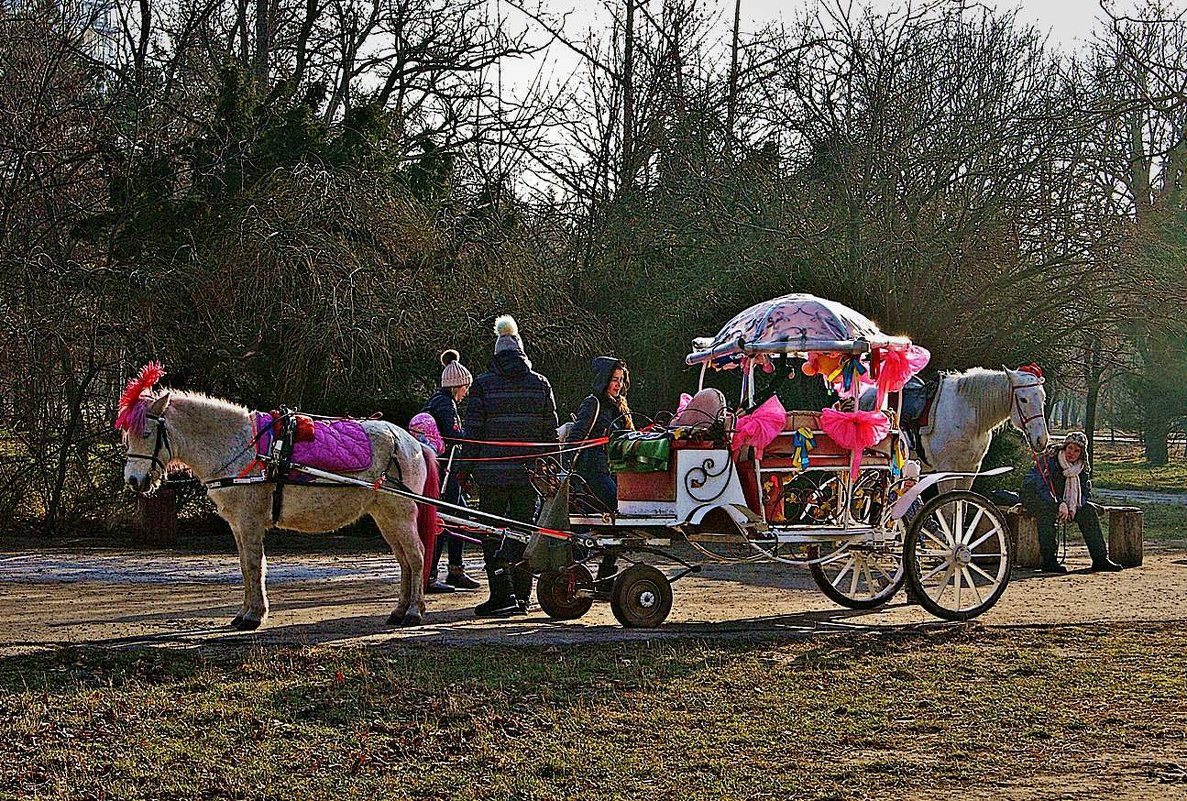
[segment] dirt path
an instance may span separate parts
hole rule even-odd
[[[94,549],[62,552],[0,551],[0,656],[69,642],[115,647],[170,644],[180,647],[247,642],[296,645],[323,643],[357,644],[390,642],[556,644],[644,639],[749,635],[792,636],[814,632],[862,631],[887,626],[944,625],[918,607],[897,602],[874,614],[841,609],[823,597],[805,570],[772,565],[711,565],[675,584],[675,600],[669,621],[655,631],[624,630],[614,619],[607,604],[597,604],[581,621],[553,622],[535,607],[528,616],[493,622],[473,618],[472,607],[486,597],[484,592],[431,596],[427,626],[406,630],[385,628],[384,621],[394,603],[398,567],[386,555],[277,555],[269,562],[270,619],[261,631],[243,635],[224,628],[240,602],[238,559],[230,555],[202,555]],[[1148,549],[1144,566],[1117,574],[1073,572],[1065,576],[1046,576],[1019,569],[1001,601],[979,620],[988,626],[1187,620],[1187,552]],[[1082,570],[1090,561],[1082,547],[1070,549],[1068,562],[1073,571]]]
[[[1095,489],[1094,494],[1112,503],[1128,503],[1137,505],[1154,504],[1177,505],[1187,505],[1187,492],[1165,492],[1130,490],[1115,490]]]

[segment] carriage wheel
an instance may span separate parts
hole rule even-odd
[[[1004,591],[1009,581],[1012,562],[1012,552],[1008,528],[991,501],[971,491],[954,491],[939,495],[924,505],[911,524],[906,544],[907,579],[915,597],[925,609],[940,618],[959,621],[972,619],[992,607]]]
[[[578,590],[592,588],[593,578],[588,568],[581,564],[576,564],[563,570],[550,570],[541,574],[537,584],[537,599],[542,610],[551,618],[558,620],[573,620],[584,616],[590,609],[593,603],[592,597],[576,595]]]
[[[823,593],[835,603],[849,608],[862,610],[875,609],[889,602],[902,586],[906,576],[903,555],[903,527],[900,521],[890,521],[887,525],[894,534],[893,542],[876,546],[861,542],[842,542],[834,551],[819,562],[809,565],[812,576]]]
[[[611,594],[611,608],[616,619],[626,628],[657,628],[666,618],[670,612],[672,604],[672,590],[670,581],[662,572],[652,566],[637,564],[627,568],[616,577]]]

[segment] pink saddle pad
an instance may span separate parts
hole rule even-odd
[[[295,463],[328,471],[355,472],[366,470],[372,466],[373,459],[370,441],[361,422],[355,420],[341,419],[342,420],[314,421],[314,436],[312,440],[298,441],[294,444],[291,459]],[[257,441],[257,454],[266,454],[271,445],[273,434],[271,427],[272,417],[269,413],[256,412],[254,420],[256,432],[263,431]]]

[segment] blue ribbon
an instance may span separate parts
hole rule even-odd
[[[809,458],[808,454],[810,450],[814,449],[816,445],[813,432],[805,427],[801,427],[794,433],[792,438],[793,452],[793,458],[798,458],[800,464],[801,470],[806,470],[809,465]]]
[[[867,369],[858,357],[851,356],[844,359],[842,366],[842,376],[843,386],[846,392],[850,391],[858,376],[867,374]]]

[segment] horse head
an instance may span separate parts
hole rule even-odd
[[[1045,399],[1044,380],[1041,369],[1036,364],[1028,364],[1014,371],[1003,367],[1009,379],[1012,394],[1010,419],[1013,426],[1024,433],[1032,450],[1037,452],[1046,447],[1049,437],[1045,412]]]
[[[127,427],[123,432],[124,443],[127,447],[127,459],[124,471],[125,483],[134,491],[143,494],[149,494],[158,488],[165,476],[167,466],[173,455],[165,419],[171,396],[167,393],[151,401],[145,400],[140,401],[144,406],[140,424]]]
[[[168,393],[156,398],[144,397],[166,373],[160,362],[148,362],[128,383],[119,400],[119,412],[114,427],[121,432],[128,451],[124,474],[125,481],[135,492],[146,493],[155,490],[162,480],[172,453],[164,420],[170,397]]]

